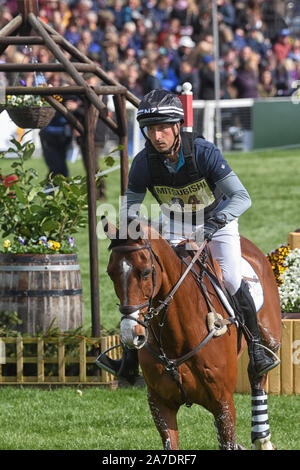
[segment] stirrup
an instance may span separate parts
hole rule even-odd
[[[116,348],[121,346],[120,344],[112,347],[106,350],[98,356],[95,362],[97,366],[101,369],[103,369],[108,372],[117,377],[122,365],[122,359],[116,360],[109,358],[107,354],[110,351]]]
[[[257,374],[258,376],[262,376],[264,375],[279,365],[281,361],[280,360],[279,358],[272,350],[260,343],[255,341],[252,342],[256,344],[254,345],[251,345],[253,349],[252,352],[252,366],[254,370]],[[273,358],[273,362],[271,363],[263,369],[258,372],[256,372],[256,369],[254,365],[255,364],[254,355],[254,348],[255,345],[265,350],[269,352]],[[271,359],[268,355],[267,358]],[[250,360],[251,362],[251,357]]]
[[[117,360],[114,360],[108,357],[105,352],[98,356],[95,362],[98,367],[115,376],[118,377],[118,374],[121,367],[122,361],[121,359]]]
[[[267,351],[273,356],[274,360],[273,364],[270,364],[270,366],[260,371],[259,376],[261,376],[265,374],[273,369],[279,365],[281,361],[280,361],[279,357],[275,354],[276,353],[267,347],[261,344],[260,345],[263,349]]]

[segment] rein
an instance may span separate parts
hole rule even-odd
[[[160,305],[156,308],[152,307],[152,302],[156,284],[156,268],[153,260],[155,259],[163,272],[163,267],[158,257],[153,250],[148,239],[145,239],[145,245],[126,245],[113,247],[112,251],[124,253],[147,249],[149,251],[152,265],[152,292],[148,302],[137,305],[120,305],[119,310],[125,316],[122,318],[128,318],[140,324],[145,328],[150,328],[153,336],[159,349],[159,354],[147,342],[145,345],[152,354],[155,357],[163,364],[165,369],[171,376],[177,384],[181,391],[184,402],[188,407],[192,405],[187,399],[185,391],[180,381],[180,377],[178,367],[189,359],[201,349],[212,339],[216,332],[226,324],[232,324],[231,320],[216,320],[213,328],[197,346],[181,357],[174,359],[169,359],[164,352],[161,339],[162,333],[162,328],[164,324],[168,308],[175,294],[192,268],[199,258],[207,244],[206,240],[202,243],[200,247],[196,252],[186,269],[164,300],[160,301]],[[162,311],[162,316],[159,322],[159,335],[156,334],[152,326],[151,321],[154,317],[158,316]],[[201,281],[200,287],[210,309],[214,310],[205,285]],[[131,316],[132,313],[148,306],[147,312],[143,313],[144,321]]]

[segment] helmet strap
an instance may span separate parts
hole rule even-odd
[[[176,126],[178,131],[176,135],[174,128],[174,125],[172,125],[172,131],[174,136],[174,140],[172,145],[167,151],[163,152],[160,154],[167,157],[179,151],[180,145],[180,128],[179,123],[175,123]]]

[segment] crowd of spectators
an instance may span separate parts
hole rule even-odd
[[[214,45],[211,2],[202,0],[39,0],[39,15],[59,33],[94,61],[111,76],[124,85],[139,98],[154,88],[162,88],[180,93],[183,82],[191,81],[195,99],[214,99]],[[300,79],[300,38],[291,35],[285,20],[285,0],[217,0],[220,52],[221,97],[225,99],[269,97],[291,95],[293,82]],[[31,58],[27,47],[10,47],[0,56],[0,60],[10,62],[23,62]],[[0,11],[0,28],[10,21],[17,12],[17,0],[2,0]],[[33,47],[33,53],[40,62],[50,62],[54,59],[45,47]],[[69,83],[70,78],[59,73],[48,73],[46,77],[48,83],[55,85]]]

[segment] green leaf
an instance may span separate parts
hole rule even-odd
[[[42,231],[47,232],[49,232],[58,228],[59,227],[59,223],[55,220],[51,219],[47,219],[42,225]]]
[[[23,156],[23,160],[25,161],[29,159],[30,159],[33,154],[35,150],[35,146],[32,142],[28,142],[30,143],[27,143],[24,149]]]
[[[104,159],[105,163],[108,167],[112,167],[114,165],[115,161],[115,159],[114,158],[110,156],[106,156]]]
[[[124,149],[124,144],[123,146],[122,144],[118,146],[109,153],[113,153]]]
[[[16,147],[18,151],[22,150],[22,146],[20,142],[19,142],[14,138],[13,138],[9,141],[12,143],[16,146]],[[15,153],[16,149],[13,150]]]
[[[25,198],[23,193],[19,186],[15,185],[11,185],[15,187],[13,188],[17,198],[21,203],[26,204],[26,198]]]
[[[37,189],[36,188],[32,188],[28,195],[28,202],[31,202],[33,200],[37,193]]]

